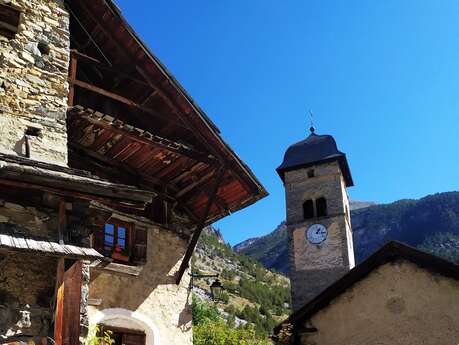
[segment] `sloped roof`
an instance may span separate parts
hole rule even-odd
[[[337,160],[339,163],[347,186],[353,186],[353,182],[350,170],[347,161],[346,156],[343,152],[339,151],[335,139],[330,135],[318,135],[311,131],[311,134],[305,139],[290,146],[285,153],[283,163],[276,169],[283,182],[285,172],[287,171],[301,168],[316,164]]]
[[[209,192],[213,187],[221,169],[223,173],[216,199],[212,204],[205,223],[210,224],[253,203],[266,196],[267,192],[252,172],[224,140],[216,126],[153,53],[148,48],[124,18],[113,0],[94,0],[88,1],[66,0],[71,16],[71,48],[79,51],[73,55],[78,59],[78,69],[85,72],[78,74],[72,84],[77,86],[74,105],[80,105],[80,109],[70,108],[68,119],[69,125],[70,163],[78,163],[80,156],[86,156],[100,163],[109,164],[127,176],[136,176],[138,181],[147,189],[157,192],[166,191],[171,203],[178,205],[197,218],[205,216]],[[105,94],[111,93],[119,102],[109,109],[99,109],[104,102],[93,102],[94,97],[87,97],[91,86],[99,91],[103,88]],[[91,115],[92,111],[103,113],[98,119]],[[140,129],[143,133],[135,133],[126,128]],[[95,134],[94,140],[88,140],[89,134]],[[144,141],[146,135],[154,140]],[[157,138],[163,138],[165,142],[159,143]],[[123,128],[116,128],[120,122]]]
[[[23,232],[21,233],[14,231],[14,225],[10,224],[2,224],[0,236],[0,248],[4,248],[9,250],[25,252],[41,255],[63,257],[75,259],[98,260],[106,261],[106,258],[94,249],[68,244],[61,244],[51,240],[43,238],[35,238]]]
[[[390,241],[363,262],[352,269],[345,275],[327,288],[303,307],[293,314],[274,329],[274,334],[279,333],[283,327],[293,324],[293,325],[306,320],[319,311],[329,305],[330,302],[349,288],[364,278],[381,265],[401,259],[414,263],[418,266],[428,270],[454,279],[459,280],[459,265],[439,257],[419,250],[396,241]]]

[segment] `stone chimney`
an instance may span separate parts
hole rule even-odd
[[[67,80],[70,55],[69,16],[62,0],[0,0],[0,153],[12,154],[67,166],[67,148],[66,117],[68,90]]]

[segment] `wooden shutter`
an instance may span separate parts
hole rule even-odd
[[[138,228],[136,228],[132,230],[133,236],[132,257],[132,261],[135,263],[144,263],[146,262],[147,254],[147,242],[148,234],[146,229]]]
[[[80,325],[80,311],[81,295],[82,273],[82,262],[77,260],[63,275],[63,280],[58,288],[57,299],[57,307],[55,325],[55,334],[54,334],[56,345],[79,345]]]
[[[94,230],[93,235],[93,248],[99,252],[99,253],[104,254],[104,231],[103,227],[98,227]]]

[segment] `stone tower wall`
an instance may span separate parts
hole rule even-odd
[[[353,265],[352,235],[350,221],[348,217],[349,203],[343,178],[337,161],[285,173],[285,181],[287,212],[287,222],[289,242],[289,251],[290,273],[292,292],[293,309],[297,310],[335,281],[350,270]],[[310,199],[315,200],[321,197],[326,197],[328,216],[304,220],[302,206],[304,201]],[[324,224],[328,231],[327,240],[317,246],[308,242],[305,235],[307,229],[310,225],[316,223]],[[314,177],[308,178],[309,169],[314,169]]]
[[[25,130],[30,127],[40,130],[38,136],[29,136],[30,158],[67,165],[67,157],[66,110],[67,110],[69,53],[70,40],[69,35],[69,15],[62,0],[0,0],[0,4],[6,4],[18,9],[20,13],[20,23],[18,31],[12,40],[0,35],[0,152],[5,153],[26,156],[26,149]]]

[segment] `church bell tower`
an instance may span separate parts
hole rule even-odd
[[[349,200],[346,188],[354,185],[345,154],[339,151],[333,137],[329,135],[317,135],[311,126],[311,133],[306,139],[291,146],[286,151],[283,162],[276,170],[284,183],[286,198],[286,216],[289,245],[289,261],[293,308],[295,312],[351,269],[354,265],[354,256],[350,215]]]

